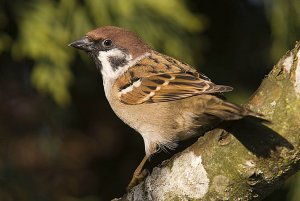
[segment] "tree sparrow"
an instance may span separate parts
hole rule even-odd
[[[176,142],[182,140],[189,138],[197,134],[195,129],[202,128],[209,128],[224,120],[237,120],[249,115],[258,116],[253,112],[240,106],[227,102],[221,98],[221,93],[230,91],[234,88],[227,86],[214,84],[211,80],[188,65],[173,58],[162,54],[154,50],[145,43],[135,34],[125,29],[111,26],[105,26],[88,32],[85,37],[71,43],[70,46],[83,50],[94,60],[97,68],[102,73],[105,94],[113,110],[119,118],[142,135],[144,142],[146,155],[134,173],[133,178],[129,185],[129,189],[138,183],[142,170],[144,164],[151,154],[155,153],[160,148],[172,148],[176,147]]]

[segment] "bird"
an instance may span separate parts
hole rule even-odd
[[[105,95],[112,109],[119,118],[128,125],[142,135],[144,141],[145,151],[145,156],[136,169],[128,186],[129,190],[139,183],[145,176],[143,169],[145,162],[149,159],[151,155],[162,149],[173,149],[177,146],[178,142],[198,135],[197,129],[211,129],[217,124],[224,121],[238,120],[247,116],[259,116],[258,114],[249,109],[226,101],[223,97],[223,93],[233,91],[232,87],[213,83],[209,78],[189,65],[176,59],[158,52],[153,49],[136,34],[124,28],[113,26],[103,26],[88,32],[81,38],[69,44],[69,46],[85,51],[93,60],[97,69],[101,72],[102,76]]]

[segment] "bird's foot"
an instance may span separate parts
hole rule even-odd
[[[129,191],[135,186],[142,182],[147,175],[149,175],[149,171],[145,169],[138,175],[134,174],[130,182],[127,187],[127,191]]]

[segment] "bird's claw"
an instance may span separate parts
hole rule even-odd
[[[148,170],[146,169],[145,169],[138,175],[133,175],[133,176],[130,182],[127,187],[127,191],[129,191],[134,187],[140,183],[145,179],[146,176],[150,174]]]

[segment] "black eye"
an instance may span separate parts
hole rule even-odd
[[[104,47],[111,47],[112,45],[112,40],[108,39],[105,39],[102,43]]]

